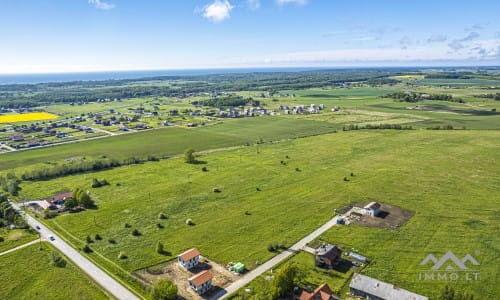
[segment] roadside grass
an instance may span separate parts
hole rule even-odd
[[[40,245],[36,244],[5,255],[0,258],[0,281],[3,283],[0,286],[0,299],[65,299],[69,297],[73,297],[77,299],[114,299],[106,293],[84,273],[74,265],[66,258],[66,266],[61,268],[53,265],[50,255],[55,249],[47,243],[43,243],[40,250]]]
[[[36,199],[64,189],[84,188],[90,190],[98,206],[97,210],[60,216],[46,223],[81,248],[87,235],[99,234],[104,239],[90,244],[95,253],[89,255],[98,263],[113,264],[129,272],[171,259],[184,250],[197,246],[205,257],[220,263],[241,261],[250,269],[273,256],[266,248],[269,243],[284,243],[289,246],[321,225],[332,217],[333,208],[339,208],[351,202],[373,199],[415,211],[416,215],[400,230],[371,229],[353,226],[333,229],[321,238],[334,243],[351,245],[375,261],[365,269],[367,274],[417,292],[434,295],[446,282],[422,283],[414,275],[419,263],[429,252],[441,253],[449,249],[462,256],[467,251],[481,251],[481,284],[470,288],[478,297],[498,294],[496,283],[499,242],[497,233],[499,217],[497,206],[500,163],[497,131],[428,131],[420,130],[404,132],[387,130],[375,131],[343,132],[206,154],[197,159],[206,162],[207,172],[201,170],[202,166],[186,164],[180,158],[123,167],[94,174],[89,173],[40,182],[22,183],[21,197]],[[89,188],[95,176],[109,181],[112,185],[96,189]],[[154,247],[160,240],[171,255],[158,255]],[[186,226],[185,221],[189,218],[195,222],[195,226]],[[119,252],[126,252],[127,259],[118,259]],[[167,214],[167,220],[158,220],[159,213]],[[141,236],[132,236],[133,229],[140,230]],[[352,172],[354,176],[348,181],[342,180]],[[477,224],[476,229],[464,224]],[[221,193],[214,193],[214,188],[220,189]],[[157,228],[159,222],[165,228]]]
[[[38,234],[33,234],[26,230],[22,229],[18,229],[10,230],[6,228],[0,228],[0,236],[5,240],[2,242],[0,242],[0,252],[3,252],[21,245],[29,242],[38,238]]]

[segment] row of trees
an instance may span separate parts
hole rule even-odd
[[[343,127],[343,131],[357,130],[368,129],[383,129],[404,130],[411,130],[414,128],[411,126],[405,126],[398,124],[377,124],[371,125],[373,124],[368,124],[364,126],[360,126],[356,124],[351,124]]]
[[[21,176],[21,180],[27,180],[31,181],[44,180],[75,174],[92,171],[99,171],[113,168],[125,165],[138,164],[148,161],[158,161],[159,159],[153,156],[149,156],[145,159],[141,159],[136,157],[127,158],[120,161],[116,159],[101,159],[93,160],[75,161],[55,166],[29,170],[24,172]]]
[[[8,199],[7,195],[0,193],[0,227],[6,226],[6,225],[10,224],[14,224],[19,228],[27,228],[27,225],[25,221],[22,216],[18,214],[10,204],[8,201]]]
[[[9,173],[5,176],[7,177],[0,176],[0,185],[1,187],[4,191],[9,193],[14,196],[17,196],[20,189],[19,185],[21,181],[16,177],[14,173]]]
[[[204,100],[194,101],[190,102],[194,105],[198,105],[214,107],[233,107],[249,105],[256,106],[260,106],[260,101],[254,99],[250,97],[249,98],[245,98],[237,96],[225,96],[227,97],[222,97],[206,99]]]
[[[400,102],[405,102],[414,103],[425,100],[446,101],[464,103],[466,102],[460,98],[455,98],[451,95],[445,94],[428,94],[412,92],[396,92],[394,93],[390,93],[383,96],[385,98],[392,98]]]

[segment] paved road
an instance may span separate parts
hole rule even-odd
[[[329,229],[337,224],[337,220],[338,216],[336,216],[316,230],[308,235],[286,250],[256,268],[244,276],[240,279],[234,282],[225,289],[216,294],[210,300],[223,299],[235,292],[246,285],[257,277],[261,275],[265,272],[281,262],[293,254],[304,248],[310,242],[325,232]]]
[[[95,131],[97,131],[113,136],[118,134],[109,131],[94,127],[90,127]]]
[[[4,148],[9,150],[11,151],[15,151],[17,150],[7,145],[3,144],[1,146],[0,144],[0,148]]]
[[[39,239],[37,239],[32,241],[21,245],[14,248],[8,250],[1,253],[0,252],[0,256],[2,256],[15,251],[26,247],[34,244],[39,243]]]
[[[118,282],[103,271],[73,248],[45,226],[34,218],[27,214],[24,215],[28,224],[34,228],[39,225],[39,231],[42,237],[48,240],[51,235],[55,238],[55,241],[48,241],[59,250],[105,289],[115,297],[121,300],[140,300],[137,296],[124,287]],[[20,205],[11,202],[12,206],[17,210],[20,210]]]

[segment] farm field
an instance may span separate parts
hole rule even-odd
[[[477,295],[486,297],[498,295],[495,279],[497,275],[498,247],[499,241],[496,234],[498,228],[497,191],[499,176],[499,135],[497,131],[399,131],[385,130],[381,131],[348,131],[287,141],[276,144],[264,144],[202,155],[199,159],[207,164],[189,165],[179,158],[123,167],[112,170],[66,177],[42,182],[22,183],[21,198],[34,199],[48,196],[62,190],[81,188],[90,190],[99,208],[76,214],[62,215],[46,223],[77,247],[83,247],[87,235],[99,234],[104,238],[89,245],[95,252],[89,256],[100,264],[130,272],[166,261],[188,248],[197,247],[210,259],[223,264],[241,260],[249,269],[275,255],[267,250],[267,245],[274,242],[291,244],[318,227],[332,216],[333,208],[340,208],[352,202],[372,199],[415,211],[415,215],[403,228],[396,230],[369,229],[355,226],[334,228],[322,238],[327,241],[353,247],[373,260],[364,273],[420,293],[435,296],[445,283],[439,282],[421,284],[418,280],[419,263],[430,251],[440,255],[449,249],[463,256],[466,251],[480,251],[481,285],[472,284],[465,286]],[[92,178],[107,179],[112,185],[96,189],[91,189]],[[155,244],[162,241],[170,255],[160,255],[155,252]],[[159,212],[168,215],[167,220],[158,220]],[[127,253],[128,259],[118,259],[119,252]],[[195,226],[188,226],[184,223],[190,217]],[[132,229],[137,229],[142,235],[132,236]],[[220,189],[221,193],[214,193],[213,188]],[[109,243],[108,239],[116,240],[116,244]],[[200,170],[205,165],[207,172]]]
[[[27,122],[34,121],[49,120],[58,118],[58,116],[51,114],[42,112],[39,112],[35,113],[30,113],[16,114],[0,115],[0,124],[5,123],[10,123]]]
[[[38,234],[33,234],[25,230],[21,229],[17,229],[9,230],[5,228],[0,228],[0,235],[4,240],[0,244],[0,252],[3,252],[29,242],[38,238]]]
[[[87,299],[91,300],[100,299],[112,299],[95,283],[89,279],[85,273],[84,273],[67,260],[65,267],[57,267],[52,264],[51,254],[54,250],[49,244],[43,243],[41,249],[39,244],[37,244],[24,248],[0,257],[0,279],[2,283],[0,287],[0,298],[5,299],[66,299],[70,295],[76,299]]]

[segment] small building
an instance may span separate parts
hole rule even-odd
[[[197,248],[193,248],[181,253],[178,257],[178,261],[181,266],[188,270],[198,265],[199,261],[200,253],[198,249]]]
[[[243,263],[239,262],[235,264],[231,267],[231,270],[237,273],[241,273],[240,274],[244,272],[245,270],[245,265]]]
[[[406,290],[392,284],[386,283],[370,277],[364,275],[358,274],[354,274],[352,279],[350,283],[350,293],[355,296],[361,297],[372,300],[428,300],[429,298]]]
[[[366,212],[365,214],[370,216],[373,217],[377,216],[380,212],[381,204],[377,202],[370,202],[369,204],[364,207],[364,209]]]
[[[205,270],[195,275],[188,279],[189,284],[191,288],[199,294],[201,295],[207,291],[211,288],[212,284],[213,275],[207,270]]]
[[[308,291],[303,290],[300,296],[299,300],[329,300],[336,299],[332,297],[333,292],[329,287],[327,283],[321,285],[317,288],[311,293],[307,292]]]
[[[341,258],[341,249],[334,245],[326,244],[322,244],[317,250],[316,248],[315,258],[315,262],[317,266],[331,268],[335,266],[340,262]]]

